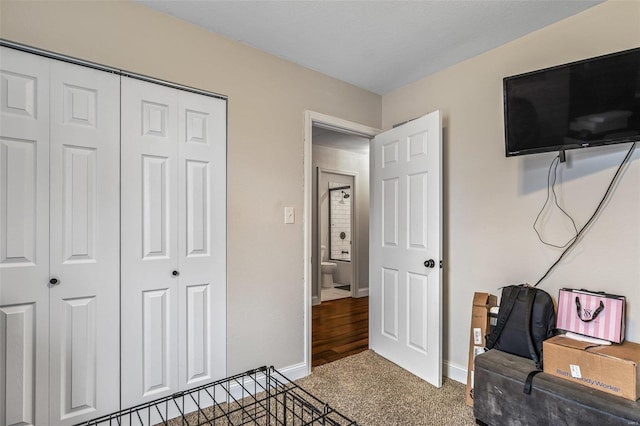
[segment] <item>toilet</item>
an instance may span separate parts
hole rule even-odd
[[[337,269],[337,264],[335,263],[326,261],[326,246],[322,245],[321,248],[321,286],[325,289],[329,288],[333,288],[334,284],[333,279],[333,275]]]

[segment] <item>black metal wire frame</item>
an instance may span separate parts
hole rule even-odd
[[[289,380],[273,367],[264,366],[185,391],[161,398],[82,423],[77,426],[148,426],[155,425],[178,426],[220,425],[311,425],[344,426],[357,424],[297,385]]]

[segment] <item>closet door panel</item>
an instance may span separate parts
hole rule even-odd
[[[34,303],[0,307],[0,338],[3,346],[0,358],[2,365],[3,392],[1,404],[2,412],[2,425],[11,425],[34,424],[36,405],[34,384],[36,377],[35,355],[36,345],[35,312]]]
[[[49,60],[11,49],[0,47],[0,308],[0,426],[19,425],[48,424],[49,355],[49,296],[48,292],[49,266]]]
[[[122,177],[122,247],[122,296],[121,301],[123,334],[122,339],[122,408],[170,394],[178,390],[178,330],[177,326],[178,276],[172,273],[178,270],[177,208],[178,202],[177,90],[122,77]]]
[[[179,173],[179,246],[178,261],[180,270],[179,289],[179,330],[186,330],[179,335],[180,360],[180,389],[190,388],[226,376],[226,101],[186,92],[179,92]]]
[[[0,264],[6,267],[34,266],[36,262],[37,216],[36,211],[37,183],[36,166],[37,144],[35,139],[22,139],[7,137],[1,137],[0,142],[0,148],[2,157],[3,183],[0,189],[3,202],[3,207],[0,226],[4,232],[3,241],[0,251]]]
[[[58,284],[50,288],[50,301],[51,423],[63,425],[75,424],[119,409],[119,230],[119,139],[120,103],[119,94],[120,78],[116,75],[59,61],[51,61],[50,225],[50,274],[58,279]]]

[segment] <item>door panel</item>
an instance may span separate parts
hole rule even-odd
[[[94,417],[93,411],[98,405],[96,398],[97,384],[95,378],[97,370],[97,360],[96,311],[97,307],[96,296],[74,299],[63,299],[63,317],[61,317],[61,338],[60,357],[62,361],[60,375],[62,394],[52,395],[52,399],[62,407],[62,414],[67,415],[87,410],[91,412],[90,417]]]
[[[398,243],[398,212],[399,208],[398,203],[398,179],[396,178],[382,180],[382,198],[383,202],[382,217],[382,225],[383,245],[389,247],[397,247]]]
[[[49,376],[49,294],[47,290],[49,274],[49,60],[0,46],[0,182],[0,426],[43,424],[49,423],[48,408]]]
[[[386,268],[382,268],[382,273],[381,312],[382,316],[381,320],[382,324],[381,331],[385,336],[396,341],[398,340],[398,312],[399,308],[398,291],[398,271],[396,270]]]
[[[143,259],[148,260],[154,258],[166,258],[171,255],[168,251],[169,235],[170,231],[169,227],[170,209],[169,203],[170,196],[168,183],[169,159],[165,157],[142,155],[142,229]]]
[[[208,256],[210,248],[210,235],[209,235],[211,202],[208,189],[210,179],[209,162],[186,160],[186,215],[185,219],[187,223],[186,229],[187,249],[186,256],[190,257],[195,256]]]
[[[441,386],[442,374],[441,337],[442,295],[441,272],[438,266],[441,256],[441,131],[439,113],[435,112],[377,136],[371,144],[371,170],[370,287],[370,346],[378,353],[411,372],[437,386]],[[430,269],[424,263],[427,259],[434,259],[435,269]]]
[[[179,385],[181,390],[194,387],[226,376],[226,253],[226,101],[186,92],[179,92],[179,180],[179,234],[178,260],[180,272],[179,289],[178,328],[187,332],[180,334],[179,341],[180,352]]]
[[[194,285],[186,288],[187,303],[186,310],[187,315],[186,322],[186,326],[187,334],[186,339],[188,347],[186,349],[186,382],[190,383],[203,378],[211,378],[211,366],[210,357],[212,341],[210,335],[210,326],[211,310],[209,285]]]
[[[62,150],[62,165],[64,200],[62,224],[64,230],[62,234],[64,255],[62,260],[64,264],[95,262],[97,223],[97,208],[96,204],[98,195],[97,188],[97,149],[93,148],[63,145]]]
[[[0,149],[2,153],[2,168],[6,177],[3,181],[0,191],[6,207],[3,211],[0,225],[6,234],[0,252],[0,262],[4,265],[21,266],[19,265],[30,266],[35,264],[35,245],[37,229],[36,220],[36,195],[37,191],[35,166],[36,162],[36,143],[32,140],[22,140],[3,137],[0,141]]]
[[[178,277],[171,274],[178,269],[178,207],[178,125],[178,90],[122,77],[121,161],[122,197],[121,203],[122,221],[121,239],[122,267],[121,282],[122,290],[121,307],[122,337],[121,403],[124,408],[167,395],[178,390],[178,324],[177,320],[178,294]]]
[[[426,355],[428,352],[428,329],[425,329],[426,322],[425,313],[429,310],[428,295],[428,280],[425,274],[407,273],[407,316],[408,322],[407,345],[420,352]]]
[[[170,378],[171,372],[169,363],[171,359],[170,354],[170,344],[169,291],[165,289],[144,291],[142,296],[143,302],[142,308],[143,322],[143,361],[142,365],[143,383],[143,397],[151,396],[161,392],[170,390]]]
[[[29,304],[0,307],[0,341],[3,345],[0,361],[3,367],[2,375],[3,381],[3,391],[8,393],[2,397],[2,425],[34,424],[36,407],[34,383],[36,382],[35,357],[36,330],[34,302]]]
[[[51,424],[70,425],[118,410],[119,372],[119,176],[119,77],[113,74],[52,60],[51,67],[50,224],[50,271],[60,282],[50,288],[50,339],[51,387],[50,398]]]
[[[428,196],[428,190],[427,173],[419,173],[414,175],[409,175],[407,184],[408,190],[408,222],[407,226],[408,232],[408,246],[410,249],[423,250],[427,250],[428,232],[427,214],[426,213]]]

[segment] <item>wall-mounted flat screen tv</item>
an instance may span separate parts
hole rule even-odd
[[[640,48],[629,50],[505,78],[503,82],[506,149],[506,155],[511,156],[556,151],[627,142],[640,141]]]

